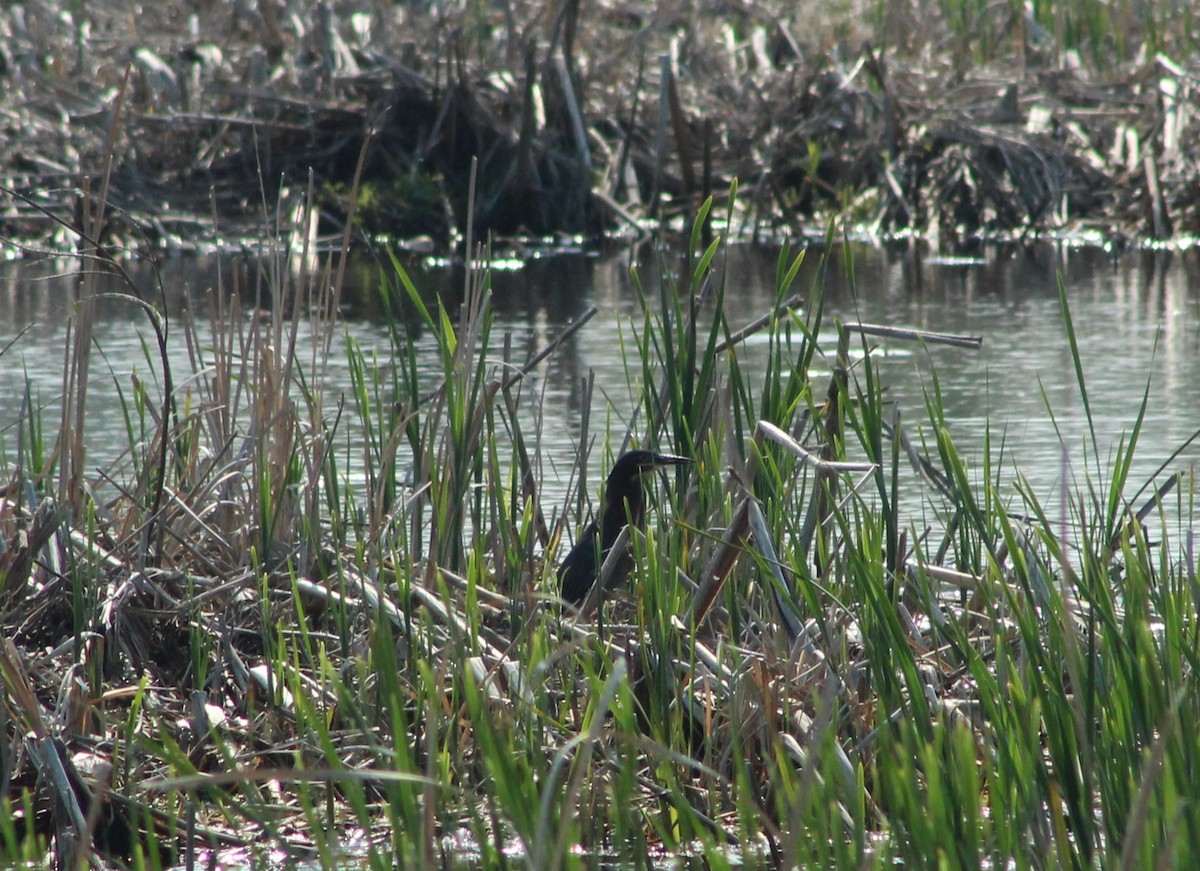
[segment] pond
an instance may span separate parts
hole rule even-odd
[[[887,248],[858,245],[829,252],[825,283],[828,314],[841,319],[981,337],[980,350],[873,339],[880,373],[912,434],[930,436],[923,402],[936,376],[953,438],[968,456],[978,455],[988,429],[1010,485],[1017,468],[1046,506],[1108,474],[1117,444],[1131,432],[1145,396],[1145,420],[1130,478],[1129,497],[1170,459],[1167,470],[1188,473],[1173,498],[1193,498],[1200,442],[1169,458],[1200,430],[1200,265],[1198,252],[1132,252],[1115,259],[1103,251],[1055,246],[986,248],[972,259],[923,259],[914,246]],[[611,254],[560,253],[500,266],[492,274],[497,332],[511,334],[514,360],[544,346],[593,304],[599,313],[537,369],[524,389],[544,396],[539,446],[547,501],[561,498],[578,447],[585,379],[595,375],[591,433],[610,427],[615,451],[631,413],[634,393],[620,352],[642,320],[629,269],[636,263],[644,288],[658,288],[658,268],[683,272],[683,255],[646,250]],[[63,383],[67,291],[77,269],[72,261],[9,262],[0,269],[0,448],[9,463],[15,455],[25,385],[50,434],[57,426]],[[128,399],[132,373],[152,383],[157,377],[152,334],[144,315],[132,303],[107,298],[97,313],[87,426],[89,467],[102,469],[120,458],[127,441],[121,393]],[[206,314],[214,294],[240,283],[244,299],[252,299],[259,266],[243,257],[168,257],[158,269],[171,317],[170,349],[177,375],[190,370],[182,325],[187,308]],[[343,308],[345,334],[335,331],[326,382],[336,393],[349,389],[349,370],[343,350],[345,337],[388,358],[388,333],[371,286],[384,267],[368,261],[355,264]],[[717,268],[727,275],[726,301],[733,329],[772,309],[778,251],[733,245],[718,255]],[[461,296],[462,268],[416,263],[409,270],[418,289]],[[1060,302],[1061,279],[1077,338],[1088,404],[1080,390]],[[794,289],[806,295],[825,257],[810,249]],[[747,369],[760,372],[766,341],[750,340],[739,352]],[[153,294],[157,279],[146,265],[127,264],[142,293]],[[919,526],[930,508],[914,486],[910,507]],[[432,368],[436,362],[431,338],[416,339]],[[1091,449],[1086,408],[1090,407],[1100,462]],[[207,320],[197,318],[201,345],[207,340]],[[846,252],[853,258],[853,282],[848,276]]]

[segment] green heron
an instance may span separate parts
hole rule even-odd
[[[622,455],[613,466],[606,481],[604,495],[604,508],[599,522],[591,522],[558,568],[558,578],[563,599],[577,607],[584,603],[605,560],[624,527],[629,523],[640,530],[644,526],[645,504],[642,475],[657,468],[692,462],[688,458],[642,450],[632,450]],[[620,574],[628,573],[628,566]],[[613,583],[619,583],[620,576]]]

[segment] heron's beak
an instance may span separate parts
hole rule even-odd
[[[676,455],[664,454],[654,454],[650,463],[644,464],[640,467],[639,472],[643,474],[658,468],[687,464],[693,462],[691,458]]]

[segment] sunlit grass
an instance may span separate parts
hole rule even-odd
[[[1200,31],[1200,15],[1193,6],[1169,2],[1136,2],[1132,0],[1005,0],[999,3],[976,0],[910,0],[906,2],[871,2],[869,13],[852,4],[841,13],[848,21],[867,16],[881,45],[895,46],[900,52],[916,56],[931,50],[939,54],[949,50],[958,68],[964,70],[980,64],[988,65],[1008,60],[1057,63],[1068,58],[1104,72],[1159,52],[1180,60],[1195,52]],[[840,20],[836,10],[831,10],[831,24]]]

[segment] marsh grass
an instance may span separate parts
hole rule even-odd
[[[557,601],[554,566],[586,518],[543,505],[539,397],[493,321],[486,264],[471,272],[460,303],[425,297],[395,260],[379,278],[392,347],[347,347],[350,395],[329,391],[327,352],[337,310],[322,293],[336,264],[294,272],[281,260],[260,318],[240,311],[241,287],[217,295],[207,336],[182,324],[193,371],[127,395],[128,477],[80,490],[77,507],[55,495],[56,455],[35,412],[23,424],[0,509],[4,692],[2,854],[4,862],[105,860],[157,868],[217,855],[263,865],[302,858],[322,866],[645,867],[683,855],[713,867],[1132,867],[1184,867],[1200,834],[1200,806],[1193,799],[1200,731],[1194,477],[1145,483],[1136,506],[1125,499],[1139,423],[1107,467],[1090,439],[1084,483],[1058,506],[1043,506],[1028,483],[999,487],[1000,451],[988,440],[979,454],[958,447],[931,375],[926,420],[915,426],[892,408],[871,355],[877,344],[962,339],[825,319],[821,269],[807,288],[794,287],[802,255],[781,252],[773,311],[734,319],[720,243],[702,244],[706,205],[690,238],[685,279],[638,289],[644,315],[624,333],[629,388],[637,399],[631,441],[693,456],[659,487],[645,534],[631,535],[632,582],[585,621]],[[621,443],[582,438],[579,469],[551,471],[574,481],[582,505]],[[945,524],[918,529],[905,514],[908,481],[921,480]],[[765,372],[748,373],[738,353],[749,328],[768,335]],[[438,369],[432,380],[416,361],[415,331],[433,339]],[[1087,396],[1064,293],[1064,330]]]
[[[1089,0],[984,3],[977,0],[908,1],[875,3],[869,13],[878,42],[903,46],[913,53],[931,49],[940,53],[949,52],[956,66],[962,69],[1006,59],[1022,63],[1047,55],[1058,58],[1072,56],[1102,71],[1136,58],[1140,51],[1149,56],[1162,51],[1195,51],[1198,24],[1192,10],[1184,10],[1170,4]]]

